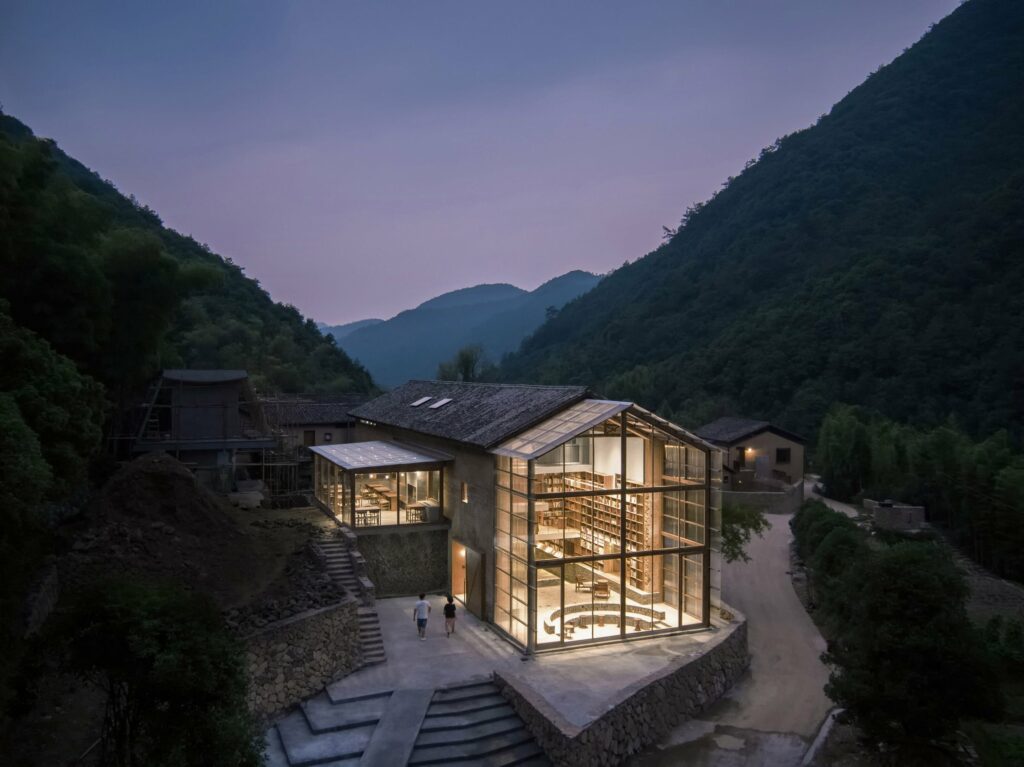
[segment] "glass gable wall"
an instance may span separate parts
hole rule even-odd
[[[682,432],[656,426],[656,418],[627,403],[587,400],[555,417],[585,430],[569,435],[547,422],[496,449],[495,623],[525,649],[536,650],[647,633],[706,626],[709,622],[710,569],[711,466],[714,450],[694,439],[691,445]],[[553,448],[544,436],[563,440]]]

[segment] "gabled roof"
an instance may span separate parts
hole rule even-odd
[[[731,445],[741,440],[746,439],[766,431],[770,431],[798,443],[802,444],[806,441],[799,436],[775,426],[768,421],[748,419],[737,417],[722,417],[694,430],[696,435],[710,442],[721,445]]]
[[[338,424],[353,422],[355,418],[349,414],[349,410],[362,404],[368,399],[364,396],[352,396],[352,397],[329,402],[273,401],[264,401],[263,406],[264,412],[271,423],[284,426],[293,425]]]
[[[537,425],[503,442],[491,451],[497,454],[527,460],[533,460],[630,407],[630,403],[595,399],[584,399],[554,415]]]
[[[161,376],[166,380],[187,383],[223,383],[248,379],[247,371],[243,370],[213,369],[164,369]]]
[[[540,386],[413,380],[352,410],[350,414],[361,419],[487,449],[529,428],[586,397],[589,391],[583,386]]]

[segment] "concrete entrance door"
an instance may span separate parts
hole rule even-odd
[[[451,582],[452,596],[463,604],[465,608],[478,617],[482,617],[484,603],[483,558],[481,554],[454,540],[452,544],[451,569]]]

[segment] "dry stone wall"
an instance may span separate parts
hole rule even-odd
[[[245,639],[247,668],[249,679],[249,709],[264,721],[284,711],[296,703],[322,690],[325,685],[357,669],[362,662],[356,599],[349,598],[337,604],[303,613],[270,625]]]
[[[411,526],[409,531],[377,531],[370,529],[360,530],[358,534],[358,548],[365,562],[366,574],[374,585],[377,597],[413,595],[422,592],[440,592],[448,587],[448,526],[440,525],[431,529],[420,526]]]
[[[600,718],[583,728],[571,724],[520,678],[512,673],[495,672],[495,680],[551,760],[561,767],[608,767],[621,764],[632,755],[662,739],[678,724],[699,714],[729,689],[749,665],[746,619],[735,613],[731,622],[718,628],[720,634],[700,657],[682,657],[666,668],[629,686]]]

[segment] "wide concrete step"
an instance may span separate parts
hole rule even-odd
[[[301,706],[311,730],[316,733],[328,732],[376,723],[380,718],[388,703],[391,695],[385,694],[359,700],[334,702],[324,692],[303,702]]]
[[[433,730],[421,731],[416,741],[416,746],[440,746],[480,741],[489,739],[509,733],[521,732],[525,729],[522,720],[515,715],[511,715],[492,720],[453,729]]]
[[[304,767],[360,758],[377,724],[370,724],[322,733],[313,733],[302,711],[295,711],[288,715],[276,725],[290,767]]]
[[[437,715],[429,711],[423,725],[422,731],[440,731],[468,727],[474,725],[517,716],[514,708],[506,702],[495,704],[482,709],[478,708],[467,712],[443,715]]]
[[[466,700],[483,697],[499,693],[497,686],[491,681],[484,681],[475,683],[439,689],[434,693],[433,702],[443,702],[461,700]]]
[[[525,745],[536,746],[534,738],[521,726],[518,730],[464,743],[450,743],[428,746],[416,745],[409,761],[409,765],[430,764],[445,764],[454,762],[474,760],[474,764],[478,764],[484,757],[493,756],[497,757],[503,752]]]
[[[482,710],[507,703],[507,700],[499,693],[495,692],[466,699],[468,698],[443,701],[434,700],[430,710],[430,715],[450,715],[467,713],[478,710]]]
[[[271,727],[266,734],[264,739],[266,748],[265,755],[264,767],[289,767],[288,759],[276,727]]]

